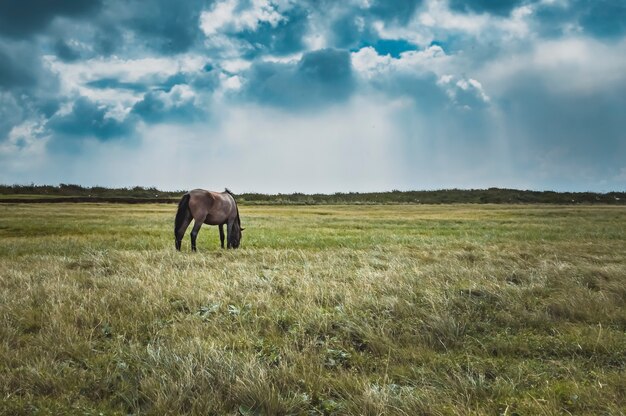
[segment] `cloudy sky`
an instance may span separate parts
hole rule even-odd
[[[113,186],[153,186],[173,190],[229,187],[237,192],[321,192],[411,189],[508,187],[540,190],[603,191],[626,190],[626,1],[620,0],[149,0],[0,0],[0,183],[75,184]]]

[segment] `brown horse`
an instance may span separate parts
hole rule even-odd
[[[227,189],[221,193],[198,189],[194,189],[184,195],[179,203],[174,226],[175,241],[176,249],[180,251],[183,236],[192,219],[195,221],[191,234],[191,249],[196,252],[196,241],[197,235],[203,223],[211,225],[219,225],[221,247],[224,248],[224,234],[223,225],[227,225],[228,242],[226,248],[239,248],[244,228],[241,228],[239,213],[233,193]]]

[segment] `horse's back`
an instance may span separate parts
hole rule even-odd
[[[225,223],[231,216],[234,208],[236,211],[236,206],[232,197],[221,193],[199,189],[195,189],[188,192],[190,196],[189,206],[194,219],[212,225],[217,225]]]
[[[210,202],[216,197],[214,196],[215,192],[209,191],[202,189],[194,189],[188,192],[190,197],[190,198],[197,201]]]

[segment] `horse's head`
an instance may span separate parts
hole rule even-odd
[[[241,242],[242,236],[242,232],[244,228],[243,229],[237,221],[233,226],[231,244],[234,249],[238,248]]]

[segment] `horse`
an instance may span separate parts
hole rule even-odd
[[[224,231],[223,227],[226,223],[228,237],[227,248],[238,248],[241,241],[243,228],[241,226],[238,208],[233,194],[227,187],[222,193],[198,189],[192,190],[183,195],[179,203],[174,225],[175,243],[176,250],[180,251],[184,234],[192,219],[195,221],[191,233],[191,245],[192,251],[196,251],[196,241],[197,235],[203,223],[210,225],[218,225],[222,250],[224,246]]]

